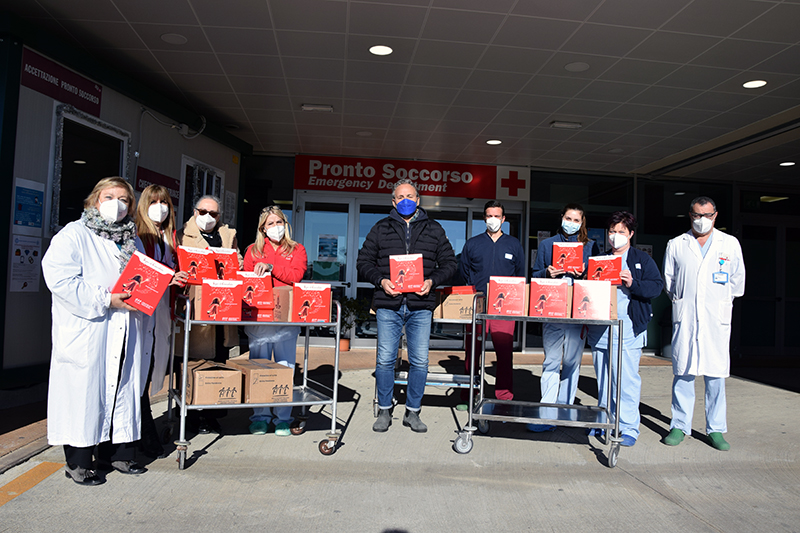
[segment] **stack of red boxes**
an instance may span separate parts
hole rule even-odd
[[[239,271],[236,274],[236,279],[242,281],[242,320],[247,321],[265,321],[269,322],[273,321],[274,309],[273,288],[272,277],[270,273],[259,276],[253,272]]]

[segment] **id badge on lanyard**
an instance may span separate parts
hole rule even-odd
[[[722,269],[724,265],[727,260],[727,257],[720,256],[719,261],[719,270],[712,273],[712,279],[713,283],[725,285],[729,280],[727,272],[723,272]]]

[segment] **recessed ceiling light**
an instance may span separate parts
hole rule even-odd
[[[759,88],[764,86],[768,83],[767,82],[763,80],[753,80],[747,82],[743,84],[743,87],[748,89]]]
[[[780,163],[780,166],[784,167],[788,167],[793,166],[797,163],[790,161],[786,161],[788,162],[784,162]]]
[[[550,127],[560,129],[578,129],[582,128],[582,123],[578,122],[558,121],[554,121],[550,123]]]
[[[374,55],[382,56],[389,55],[394,52],[392,48],[384,45],[377,45],[369,48],[370,53]]]
[[[315,104],[301,104],[301,110],[311,112],[334,112],[333,106],[329,105]]]
[[[614,148],[609,150],[608,149],[608,153],[615,154],[623,153],[625,151],[621,148]]]
[[[674,193],[675,196],[682,196],[686,194],[684,191],[679,191]]]
[[[789,199],[789,197],[767,196],[761,196],[759,201],[766,203],[771,203]]]
[[[486,144],[491,145],[498,145],[502,144],[502,141],[497,139],[491,139],[486,141]]]
[[[182,45],[188,42],[188,38],[180,34],[174,33],[166,33],[161,35],[161,40],[169,44],[178,45]]]
[[[564,69],[570,72],[583,72],[589,69],[590,65],[584,62],[573,62],[565,65]]]
[[[358,136],[365,137],[369,137],[373,135],[373,133],[369,131],[359,131],[355,133]]]
[[[82,160],[74,160],[73,163],[75,164],[82,165],[86,164],[86,161]]]

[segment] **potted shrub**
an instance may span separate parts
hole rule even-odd
[[[369,311],[369,304],[366,299],[357,299],[344,296],[339,300],[342,308],[341,323],[341,328],[340,351],[349,351],[350,347],[350,333],[354,327],[358,326],[370,318]]]

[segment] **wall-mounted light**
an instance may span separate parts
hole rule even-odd
[[[549,124],[551,128],[562,129],[578,129],[582,128],[582,123],[578,122],[558,121],[553,121]]]
[[[332,105],[312,104],[301,104],[301,110],[309,112],[328,112],[333,113],[334,109]]]

